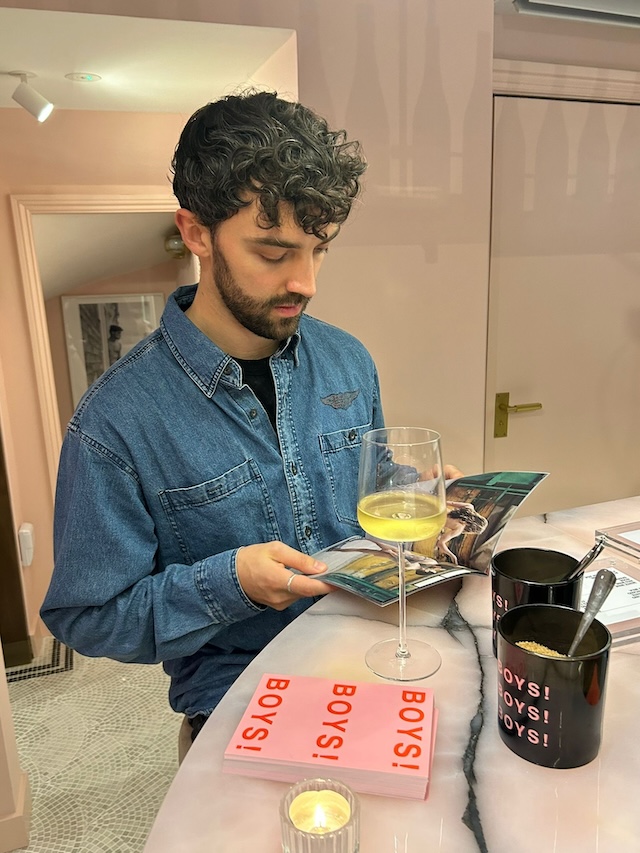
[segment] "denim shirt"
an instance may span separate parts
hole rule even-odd
[[[255,604],[243,593],[236,574],[236,551],[243,545],[278,540],[309,554],[360,531],[356,515],[357,474],[362,433],[383,425],[376,368],[364,346],[346,332],[304,315],[298,330],[269,360],[276,388],[277,434],[253,391],[243,381],[240,366],[211,342],[183,313],[193,300],[195,286],[178,289],[167,301],[159,329],[134,347],[99,378],[83,397],[66,431],[59,467],[54,529],[55,570],[40,615],[56,638],[85,655],[110,657],[124,662],[162,663],[171,680],[169,699],[174,710],[190,715],[210,712],[245,666],[284,627],[314,601],[307,597],[281,612]]]

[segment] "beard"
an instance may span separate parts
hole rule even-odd
[[[254,299],[246,293],[233,277],[225,257],[214,240],[212,252],[213,270],[213,281],[225,306],[242,326],[254,334],[265,339],[280,341],[289,337],[297,330],[301,317],[310,299],[299,294],[291,293],[282,296],[277,296],[265,301]],[[291,306],[302,305],[302,310],[295,317],[273,317],[271,313],[275,307],[284,305]]]

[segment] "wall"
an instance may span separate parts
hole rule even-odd
[[[633,27],[607,25],[520,14],[500,14],[495,16],[494,33],[494,57],[498,59],[538,62],[553,64],[583,66],[631,71],[640,71],[639,30]]]

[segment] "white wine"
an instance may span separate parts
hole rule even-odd
[[[425,554],[430,552],[446,522],[446,507],[439,434],[432,430],[416,427],[395,427],[371,430],[363,435],[358,482],[358,520],[362,528],[375,538],[397,544],[398,616],[399,633],[397,638],[376,643],[364,656],[370,670],[380,677],[400,682],[419,680],[432,675],[441,666],[441,657],[435,649],[417,639],[407,642],[406,571],[405,551],[401,543],[415,543]],[[386,485],[389,491],[381,491]]]
[[[361,499],[358,505],[358,520],[362,528],[371,535],[382,540],[394,542],[407,542],[427,539],[438,534],[444,525],[446,517],[446,504],[434,496],[417,492],[395,491],[391,490],[368,495]]]

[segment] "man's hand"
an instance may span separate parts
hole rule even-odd
[[[444,475],[446,480],[456,479],[463,476],[463,474],[456,466],[448,464],[444,464]]]
[[[247,546],[238,549],[236,560],[236,571],[239,582],[248,598],[257,603],[279,610],[283,610],[301,597],[309,597],[321,595],[335,591],[335,587],[306,577],[326,570],[327,566],[323,563],[290,547],[279,541]],[[302,573],[293,575],[292,569]]]
[[[443,472],[445,480],[449,481],[464,476],[462,472],[455,466],[450,464],[444,464],[442,474]],[[433,468],[418,475],[419,482],[420,481],[432,480],[439,476],[440,470],[437,466]]]

